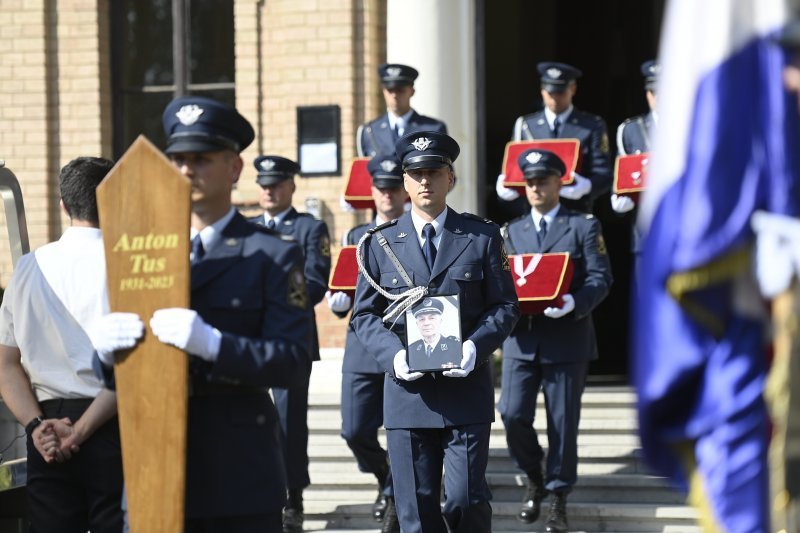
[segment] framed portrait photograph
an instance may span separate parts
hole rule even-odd
[[[460,367],[462,356],[462,347],[459,299],[458,295],[441,295],[439,296],[427,296],[406,311],[406,323],[408,364],[411,371],[424,372],[436,372]]]

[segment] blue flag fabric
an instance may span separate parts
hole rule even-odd
[[[787,21],[789,11],[783,0],[674,0],[667,6],[660,58],[662,69],[658,88],[659,120],[648,186],[640,211],[640,227],[645,234],[635,293],[633,335],[633,373],[638,396],[640,435],[645,459],[659,473],[686,487],[689,474],[699,474],[714,520],[724,532],[769,532],[767,461],[768,421],[762,394],[767,369],[762,320],[752,309],[758,309],[761,300],[748,282],[753,237],[749,219],[756,209],[798,215],[798,108],[783,86],[784,51],[770,39]],[[679,456],[680,448],[694,451],[690,462]],[[686,471],[689,464],[696,464],[697,472]]]

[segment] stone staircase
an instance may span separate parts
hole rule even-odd
[[[636,434],[635,399],[630,387],[596,384],[589,384],[584,396],[579,442],[579,483],[569,497],[568,510],[571,531],[596,532],[629,532],[700,533],[694,510],[684,505],[684,497],[670,488],[662,478],[650,475],[640,459],[638,438]],[[310,432],[309,454],[312,485],[305,492],[306,531],[333,531],[338,533],[376,531],[380,528],[370,517],[370,510],[376,494],[376,484],[373,476],[359,472],[350,451],[339,434],[341,422],[339,402],[342,351],[338,349],[323,350],[323,360],[314,364],[311,381],[309,422]],[[493,531],[497,533],[517,531],[539,532],[543,530],[543,519],[531,526],[519,523],[515,518],[524,489],[524,476],[515,467],[508,454],[502,422],[497,414],[490,441],[490,460],[487,475],[493,494]],[[539,406],[535,425],[546,447],[543,405]],[[542,511],[546,516],[547,500]]]

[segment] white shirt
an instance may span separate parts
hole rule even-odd
[[[278,214],[274,216],[270,216],[268,212],[264,211],[264,222],[267,227],[270,220],[274,220],[274,228],[278,227],[282,221],[292,208],[290,205],[287,209]]]
[[[545,117],[548,124],[551,130],[553,129],[554,122],[557,116],[559,118],[560,126],[559,133],[564,130],[562,128],[569,118],[575,106],[570,105],[567,109],[560,114],[557,115],[548,108],[546,106],[544,109]]]
[[[447,215],[448,208],[446,207],[431,223],[435,231],[435,235],[432,240],[435,248],[438,251],[443,232],[441,231]],[[424,247],[425,239],[422,233],[424,226],[430,222],[423,220],[412,208],[411,213],[412,223],[413,223],[420,247]]]
[[[413,109],[408,109],[410,110],[401,116],[396,115],[390,111],[387,110],[387,113],[390,127],[393,131],[395,129],[395,125],[397,125],[398,135],[403,136],[404,135],[406,126],[411,116],[414,111]]]
[[[560,202],[552,209],[543,215],[534,209],[531,209],[531,214],[537,233],[540,229],[540,221],[544,218],[547,224],[548,232],[552,227],[553,221],[557,215],[560,208]]]
[[[435,337],[433,342],[430,344],[428,344],[424,337],[422,338],[423,344],[426,348],[425,349],[427,354],[428,347],[430,347],[431,348],[431,352],[435,350],[438,344],[442,337],[441,334],[437,333]]]
[[[236,211],[232,206],[228,213],[214,223],[207,226],[198,232],[194,227],[190,228],[190,239],[192,239],[199,233],[200,237],[205,253],[207,253],[221,240],[221,232],[228,224],[233,217]]]
[[[0,307],[0,344],[20,348],[22,366],[28,375],[38,401],[63,398],[92,398],[100,392],[102,384],[92,370],[93,347],[86,331],[91,323],[108,312],[108,298],[104,250],[100,229],[83,227],[69,227],[58,241],[48,244],[21,258],[16,267]]]

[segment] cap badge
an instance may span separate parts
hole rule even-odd
[[[550,68],[546,70],[547,75],[551,78],[556,79],[560,78],[562,74],[562,72],[560,69],[553,67]]]
[[[274,160],[269,159],[265,159],[260,162],[260,167],[265,171],[270,171],[274,168],[276,164]]]
[[[528,163],[535,164],[539,162],[542,158],[542,154],[539,152],[532,152],[526,156],[526,160]]]
[[[649,71],[651,74],[656,75],[660,73],[661,67],[659,64],[654,64],[650,66]]]
[[[397,77],[401,75],[402,69],[399,67],[388,67],[386,70],[387,74],[391,77]]]
[[[397,165],[394,161],[390,160],[385,160],[380,163],[381,168],[386,172],[392,172],[397,166]]]
[[[432,142],[432,141],[425,137],[421,137],[416,139],[412,142],[412,146],[419,151],[424,151],[428,149]]]
[[[203,113],[205,111],[196,104],[182,106],[176,114],[175,114],[181,124],[187,126],[194,125]]]
[[[423,302],[423,306],[428,307],[432,305],[432,301],[431,299],[427,299]]]

